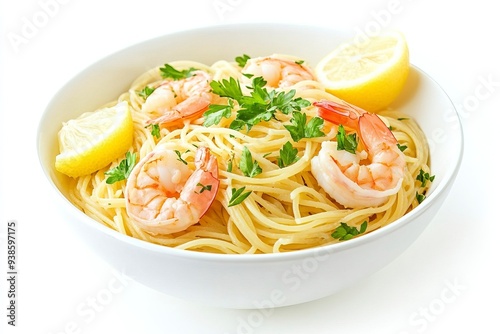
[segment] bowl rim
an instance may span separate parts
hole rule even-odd
[[[57,198],[62,200],[55,205],[60,205],[71,214],[77,216],[76,223],[82,223],[93,229],[96,229],[110,237],[124,243],[155,253],[159,253],[189,259],[204,260],[230,263],[243,261],[251,263],[260,262],[272,262],[276,260],[284,261],[317,256],[319,252],[327,254],[345,251],[376,240],[390,234],[406,225],[413,219],[422,215],[438,199],[447,195],[446,188],[455,180],[460,168],[464,150],[464,141],[463,126],[456,108],[453,102],[442,86],[423,70],[411,63],[411,67],[432,82],[449,103],[457,120],[459,141],[454,144],[459,145],[458,152],[454,157],[454,161],[450,161],[451,168],[447,172],[445,176],[424,201],[411,211],[393,222],[369,233],[353,239],[333,244],[287,252],[258,254],[225,254],[194,251],[174,248],[153,243],[123,234],[95,220],[76,207],[57,187],[48,170],[44,166],[40,143],[42,136],[44,119],[48,117],[50,108],[57,98],[60,90],[75,79],[81,74],[97,64],[117,56],[130,50],[166,38],[191,34],[208,33],[212,34],[229,29],[274,29],[278,28],[283,29],[306,27],[315,30],[323,30],[341,33],[346,31],[321,26],[298,24],[270,23],[229,23],[193,28],[169,33],[144,40],[121,49],[97,60],[75,74],[59,88],[46,106],[39,120],[36,139],[36,149],[40,165],[47,181],[57,194]]]

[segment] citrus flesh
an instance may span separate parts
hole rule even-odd
[[[320,61],[316,67],[317,79],[324,84],[327,91],[335,96],[370,112],[376,112],[389,106],[401,92],[407,79],[410,68],[408,45],[402,33],[396,32],[385,33],[385,34],[359,40],[354,40],[340,45]]]
[[[58,171],[71,177],[77,177],[90,174],[105,167],[116,159],[125,154],[132,144],[133,138],[133,122],[130,110],[127,102],[120,102],[114,106],[83,114],[79,117],[64,123],[58,135],[60,154],[56,155],[55,167]]]

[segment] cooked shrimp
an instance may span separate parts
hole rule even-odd
[[[193,72],[191,76],[187,78],[178,80],[167,80],[161,83],[147,98],[145,102],[142,106],[142,112],[149,114],[152,118],[148,123],[171,125],[171,124],[182,123],[186,120],[199,118],[208,108],[212,100],[213,96],[209,82],[211,81],[211,76],[204,71],[198,70]]]
[[[127,181],[125,192],[126,204],[126,209],[129,216],[140,228],[152,234],[168,234],[182,231],[197,223],[210,207],[216,196],[219,185],[217,160],[206,147],[198,148],[195,159],[195,168],[194,172],[181,160],[175,151],[160,147],[156,149],[142,159],[133,169]]]
[[[254,77],[263,77],[267,82],[266,86],[273,88],[287,88],[301,81],[308,80],[316,80],[312,70],[305,65],[282,56],[274,55],[269,56],[249,59],[242,71],[243,74],[250,74]],[[247,76],[243,75],[242,78],[243,81],[248,80]]]
[[[377,206],[386,202],[390,195],[397,193],[401,186],[406,166],[405,157],[397,145],[397,141],[392,133],[381,119],[375,114],[369,113],[359,108],[346,103],[340,103],[329,101],[321,101],[313,104],[318,108],[318,116],[336,124],[342,124],[356,130],[366,151],[361,151],[354,154],[346,151],[337,149],[337,142],[331,141],[323,142],[318,155],[312,159],[311,164],[312,172],[321,187],[335,200],[346,207],[355,208]]]

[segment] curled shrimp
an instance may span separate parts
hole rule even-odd
[[[406,164],[405,157],[397,145],[397,141],[392,133],[382,120],[375,114],[369,113],[357,107],[344,102],[340,103],[329,101],[321,101],[314,104],[318,109],[319,116],[328,121],[338,124],[342,124],[356,131],[366,151],[353,153],[337,149],[337,141],[324,141],[318,155],[311,160],[311,169],[313,174],[321,187],[335,200],[346,207],[355,208],[377,206],[386,202],[390,196],[398,192],[402,184]]]
[[[147,98],[142,107],[142,112],[150,115],[151,119],[147,124],[163,124],[168,125],[181,124],[186,120],[198,119],[208,108],[213,98],[210,85],[211,75],[204,71],[198,70],[193,72],[190,77],[178,80],[167,80],[161,83]]]
[[[289,59],[283,56],[271,55],[272,56],[253,58],[248,60],[245,66],[242,70],[243,75],[242,80],[248,80],[246,75],[250,74],[254,77],[262,77],[267,82],[266,86],[273,88],[286,88],[294,85],[301,81],[308,80],[316,80],[312,70],[308,67],[300,62]]]
[[[125,192],[126,204],[126,210],[130,218],[142,229],[152,234],[168,234],[182,231],[197,223],[210,207],[216,196],[219,185],[217,160],[206,147],[198,147],[195,158],[195,168],[194,172],[182,161],[174,150],[159,147],[143,158],[133,169],[127,181]]]

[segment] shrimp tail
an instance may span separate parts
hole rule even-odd
[[[312,103],[318,108],[318,115],[322,118],[326,120],[335,124],[342,124],[356,130],[358,129],[358,120],[360,116],[366,113],[364,110],[339,99],[339,102],[327,100],[323,100]]]
[[[378,115],[366,112],[365,110],[341,100],[340,102],[324,100],[313,103],[318,109],[318,115],[324,119],[335,124],[341,124],[353,129],[358,132],[363,143],[367,147],[369,151],[374,151],[380,145],[386,143],[390,145],[395,145],[397,141],[392,132],[380,118]]]

